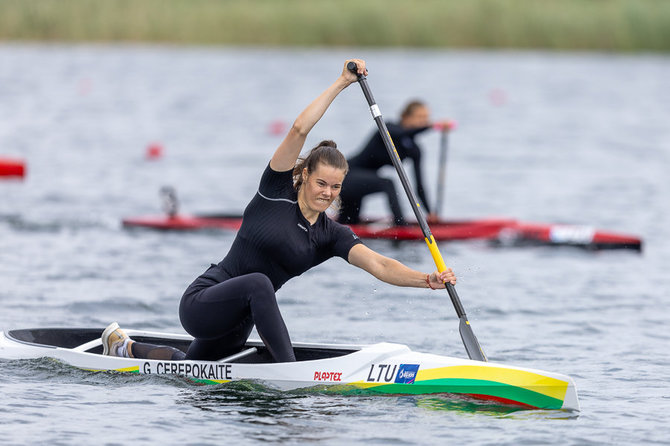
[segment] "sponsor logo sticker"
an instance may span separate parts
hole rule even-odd
[[[557,243],[591,243],[595,234],[594,228],[587,226],[556,225],[555,225],[550,228],[550,240]]]
[[[395,379],[395,383],[410,384],[414,383],[416,378],[417,373],[419,368],[419,364],[400,364],[398,372]]]
[[[342,372],[322,371],[315,371],[313,381],[335,381],[340,382],[341,380]]]

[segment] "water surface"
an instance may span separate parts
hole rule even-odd
[[[581,223],[642,236],[645,252],[587,252],[569,248],[496,249],[479,242],[442,243],[442,254],[459,275],[459,292],[476,334],[490,360],[569,374],[577,383],[582,409],[579,414],[552,411],[515,411],[441,397],[342,397],[313,394],[286,394],[254,385],[199,387],[177,378],[115,375],[75,370],[48,360],[0,362],[1,436],[7,444],[81,444],[94,438],[101,443],[202,444],[271,442],[293,444],[441,444],[463,440],[471,444],[599,444],[666,443],[670,431],[666,426],[670,297],[668,223],[670,128],[669,60],[666,56],[600,54],[375,50],[285,50],[112,46],[1,45],[0,50],[0,154],[22,157],[29,163],[25,182],[0,181],[0,329],[54,326],[104,326],[117,319],[122,326],[182,333],[176,310],[181,292],[206,266],[223,258],[234,237],[227,232],[181,234],[123,230],[121,217],[161,212],[158,189],[165,184],[176,187],[185,212],[241,211],[256,190],[259,175],[281,138],[269,130],[274,123],[288,125],[307,103],[335,79],[346,56],[368,59],[370,84],[384,116],[393,120],[408,98],[427,99],[435,116],[456,119],[460,126],[450,137],[445,216],[455,218],[501,216],[533,221]],[[287,283],[278,294],[284,317],[295,341],[359,343],[402,342],[417,350],[465,357],[453,308],[443,293],[390,287],[336,258]],[[308,138],[308,147],[325,138],[334,138],[346,155],[353,154],[375,129],[361,91],[356,85],[343,92]],[[424,244],[371,241],[369,246],[423,271],[434,269]],[[433,133],[421,137],[430,196],[435,198],[439,137]],[[166,155],[159,161],[145,160],[145,148],[154,141],[163,144]],[[369,216],[385,213],[383,200],[374,197],[365,207]]]

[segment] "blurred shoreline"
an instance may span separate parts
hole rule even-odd
[[[665,52],[670,50],[670,3],[662,0],[544,0],[540,2],[531,0],[419,0],[411,2],[400,0],[320,0],[119,0],[104,2],[96,0],[1,0],[0,5],[0,42],[118,42],[167,43],[181,45],[242,45],[318,47],[401,47],[467,49],[476,48],[499,49],[584,50],[623,52]]]

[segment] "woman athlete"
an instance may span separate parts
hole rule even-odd
[[[261,178],[258,190],[244,211],[243,222],[227,255],[219,264],[211,266],[187,288],[181,300],[179,314],[184,329],[194,338],[186,353],[171,347],[150,345],[133,341],[113,322],[102,335],[104,353],[111,355],[166,360],[216,360],[242,350],[254,326],[275,362],[296,361],[288,331],[278,307],[275,292],[288,280],[334,256],[339,256],[383,281],[398,286],[436,289],[445,287],[445,282],[457,283],[452,269],[428,274],[414,270],[365,246],[351,230],[328,217],[325,212],[338,197],[348,168],[345,158],[332,141],[323,141],[302,160],[299,156],[309,132],[320,119],[338,94],[358,78],[346,69],[347,59],[340,77],[318,97],[300,114],[272,157]],[[359,74],[367,74],[364,60],[354,59]]]
[[[394,184],[391,179],[380,176],[378,172],[383,166],[391,166],[392,162],[379,132],[375,131],[361,151],[347,161],[350,169],[345,179],[341,199],[341,206],[338,221],[345,224],[360,224],[360,213],[363,201],[366,196],[380,192],[385,194],[396,225],[404,225],[405,222]],[[431,213],[425,191],[421,165],[422,150],[416,142],[415,137],[419,134],[433,127],[449,130],[450,121],[446,120],[431,122],[430,111],[426,104],[420,101],[414,100],[407,104],[402,112],[399,123],[388,122],[387,126],[390,136],[394,143],[398,155],[401,160],[408,158],[412,160],[417,194],[422,203],[422,207],[428,215],[430,221],[437,217]]]

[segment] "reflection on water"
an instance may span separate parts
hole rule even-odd
[[[416,405],[422,408],[439,411],[441,410],[456,411],[468,413],[474,413],[490,415],[506,415],[524,410],[523,408],[506,405],[496,404],[463,396],[451,395],[435,395],[435,396],[416,397]]]
[[[530,409],[508,405],[498,404],[458,395],[436,395],[432,396],[415,397],[416,406],[422,408],[439,411],[452,411],[482,415],[487,415],[501,417],[524,419],[530,418],[539,419],[575,419],[579,417],[579,412],[563,410],[544,410]]]
[[[299,398],[270,388],[260,383],[252,381],[238,381],[224,384],[212,386],[207,385],[183,392],[178,400],[179,404],[188,404],[196,408],[207,411],[225,410],[226,406],[235,405],[250,409],[260,416],[273,416],[281,414],[290,409],[291,400]]]
[[[391,406],[400,405],[404,407],[410,406],[433,411],[447,411],[494,416],[508,416],[512,415],[527,418],[573,419],[578,417],[580,413],[573,411],[549,410],[540,410],[496,403],[463,395],[452,394],[408,395],[340,395],[324,386],[301,389],[285,392],[277,390],[255,381],[237,381],[229,383],[183,392],[178,400],[179,404],[187,404],[205,411],[230,411],[231,405],[236,412],[261,418],[266,417],[274,418],[287,416],[292,417],[331,416],[341,412],[351,410],[360,402],[381,399]],[[309,406],[309,411],[301,410]]]
[[[355,407],[344,399],[330,398],[282,392],[248,380],[220,385],[186,389],[180,392],[176,402],[216,416],[223,416],[234,419],[245,425],[253,427],[246,435],[250,438],[261,441],[270,441],[313,442],[331,438],[335,435],[328,427],[322,425],[327,419],[350,413]]]

